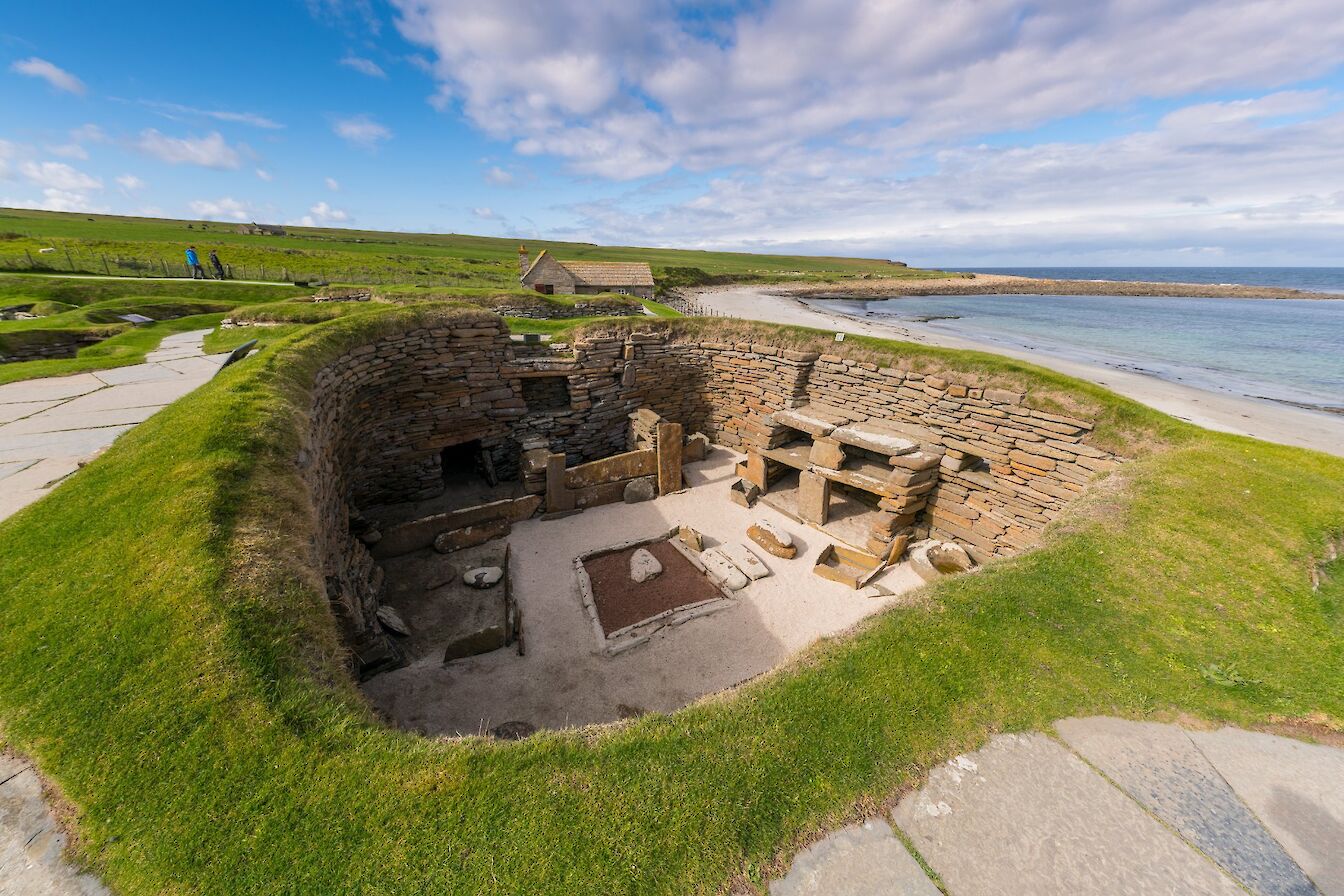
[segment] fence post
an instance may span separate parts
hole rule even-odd
[[[25,249],[25,254],[27,257],[30,268],[36,268],[36,264],[33,259],[29,250]]]
[[[168,269],[166,264],[166,260],[161,257],[160,256],[160,260],[164,277],[168,278],[169,274]]]
[[[265,280],[265,268],[263,263],[260,267],[260,274],[258,278],[260,280]]]
[[[64,252],[66,256],[70,271],[73,273],[75,270],[75,266],[69,250],[65,248]]]
[[[108,265],[106,255],[101,256],[104,269],[106,275],[110,276],[110,270]]]

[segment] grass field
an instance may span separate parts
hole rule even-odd
[[[351,347],[393,329],[450,321],[457,310],[418,306],[378,309],[296,329],[136,428],[53,494],[0,525],[0,722],[6,742],[34,757],[68,803],[85,858],[119,893],[702,894],[765,882],[812,833],[872,809],[935,762],[983,743],[992,732],[1038,728],[1063,715],[1100,713],[1163,718],[1182,712],[1251,726],[1284,719],[1344,720],[1344,578],[1337,562],[1316,591],[1310,576],[1328,541],[1344,538],[1344,459],[1196,429],[1093,386],[995,356],[860,339],[846,349],[928,370],[956,367],[1029,392],[1043,406],[1076,408],[1098,421],[1096,438],[1136,456],[1050,527],[1041,549],[929,588],[926,603],[890,611],[728,695],[604,728],[546,732],[518,743],[425,739],[378,725],[343,672],[334,623],[306,550],[312,523],[295,463],[316,370]],[[733,323],[730,333],[812,345],[830,335]],[[670,321],[667,327],[705,332],[714,321]],[[1238,669],[1237,682],[1206,674],[1211,666]]]
[[[164,270],[183,275],[183,250],[194,243],[204,253],[214,247],[239,279],[279,279],[282,274],[350,283],[427,283],[438,286],[513,287],[517,285],[519,240],[452,234],[422,234],[293,227],[282,237],[237,234],[234,224],[0,209],[0,269],[27,268],[31,260],[58,272],[76,269],[98,274],[106,272],[158,275]],[[533,257],[544,248],[563,259],[649,262],[657,278],[671,268],[693,268],[710,275],[757,281],[810,279],[825,280],[861,276],[927,277],[929,272],[895,266],[884,260],[849,258],[750,254],[672,249],[597,246],[592,244],[525,240]],[[43,247],[57,250],[43,256]]]

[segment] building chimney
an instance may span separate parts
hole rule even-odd
[[[519,246],[519,272],[520,278],[525,275],[530,266],[529,254],[524,244]]]

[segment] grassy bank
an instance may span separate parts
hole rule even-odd
[[[338,283],[430,283],[436,286],[511,288],[517,284],[519,240],[512,238],[291,227],[283,237],[237,234],[235,224],[0,209],[0,268],[29,265],[31,259],[56,271],[80,270],[100,274],[105,270],[156,275],[166,268],[181,273],[185,246],[195,244],[203,252],[214,247],[239,277],[320,276]],[[648,261],[657,277],[672,270],[677,281],[686,280],[688,268],[709,276],[761,282],[806,279],[829,280],[871,276],[928,277],[930,272],[896,266],[882,259],[757,254],[611,246],[526,239],[533,257],[544,248],[560,258],[599,261]],[[40,254],[42,248],[54,248],[56,252]]]
[[[994,731],[1040,727],[1061,716],[1098,712],[1137,716],[1182,712],[1249,725],[1318,713],[1344,720],[1344,618],[1337,584],[1313,592],[1309,573],[1326,540],[1344,534],[1344,459],[1196,429],[1100,390],[1023,364],[876,340],[847,346],[924,369],[958,366],[1092,411],[1102,441],[1149,448],[1050,528],[1042,549],[929,589],[927,604],[888,612],[729,696],[602,729],[543,733],[520,743],[424,739],[378,726],[339,669],[339,647],[318,576],[306,563],[310,522],[294,465],[314,374],[322,364],[380,332],[479,311],[412,308],[353,315],[296,331],[136,428],[54,493],[0,526],[0,725],[9,744],[33,756],[70,802],[88,860],[120,893],[712,893],[734,878],[760,884],[795,843],[912,783],[928,765],[981,743]],[[740,326],[739,334],[807,342],[830,334]],[[1236,667],[1243,685],[1218,684],[1208,666]],[[672,323],[703,334],[709,322]]]

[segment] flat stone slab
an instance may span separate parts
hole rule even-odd
[[[70,400],[60,406],[59,413],[78,413],[142,407],[164,406],[194,390],[204,382],[199,378],[181,377],[177,379],[113,386]]]
[[[22,896],[109,896],[109,892],[96,877],[83,873],[64,859],[63,852],[67,839],[43,799],[40,781],[29,765],[10,754],[0,752],[0,893]]]
[[[826,437],[837,427],[851,422],[855,418],[841,410],[824,405],[812,404],[797,408],[775,411],[772,416],[776,423],[811,434],[815,437]]]
[[[69,376],[55,377],[23,381],[0,385],[0,404],[21,403],[43,401],[58,401],[78,396],[103,388],[106,384],[90,373],[82,373]]]
[[[133,384],[175,379],[183,375],[158,363],[143,363],[99,371],[94,375],[106,385]]]
[[[1211,732],[1189,731],[1190,738],[1244,802],[1326,896],[1344,896],[1344,749],[1315,745],[1272,735],[1229,728]]]
[[[798,855],[786,877],[770,883],[770,896],[911,896],[939,896],[939,891],[884,820],[874,819],[836,831]]]
[[[1319,891],[1240,799],[1182,728],[1172,725],[1096,717],[1057,721],[1056,728],[1069,746],[1137,801],[1168,824],[1255,893],[1265,896],[1317,896]],[[1344,788],[1344,773],[1338,781]]]
[[[141,423],[159,410],[161,405],[78,412],[68,412],[64,406],[4,425],[0,431],[4,436],[89,430],[112,426]]]
[[[8,423],[41,412],[57,405],[59,401],[54,400],[50,401],[21,402],[0,404],[0,424]]]
[[[897,431],[876,421],[866,421],[838,427],[829,436],[842,444],[861,448],[888,456],[909,454],[919,450],[920,443]]]
[[[985,748],[932,769],[926,786],[902,799],[892,816],[952,893],[958,896],[1025,894],[1036,896],[1148,896],[1152,894],[1244,894],[1243,890],[1208,859],[1200,855],[1060,744],[1043,734],[998,735]]]

